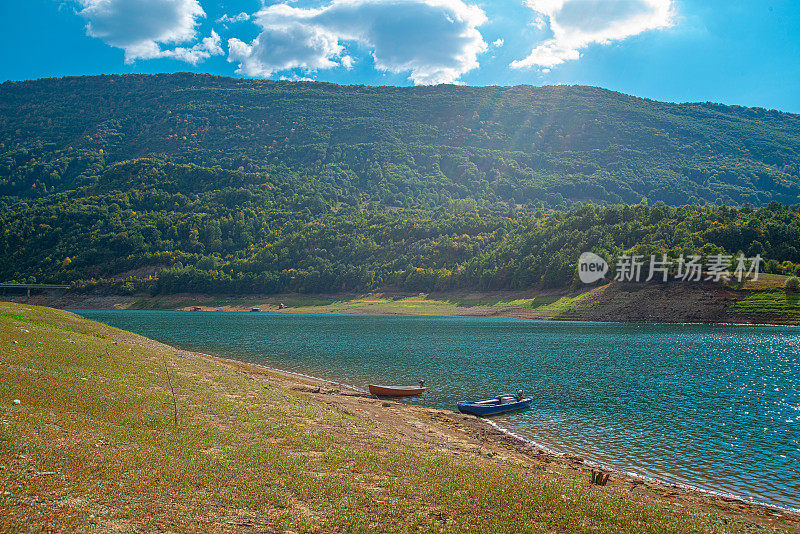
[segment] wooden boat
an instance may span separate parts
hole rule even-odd
[[[368,387],[370,393],[375,396],[399,397],[420,395],[426,391],[425,386],[392,386],[374,385],[370,384]]]
[[[521,398],[515,395],[501,395],[497,397],[478,401],[466,402],[457,402],[459,412],[475,415],[481,417],[487,416],[524,409],[530,406],[532,398]]]

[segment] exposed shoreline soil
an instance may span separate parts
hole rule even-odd
[[[547,450],[496,428],[482,419],[452,411],[418,406],[393,399],[381,399],[343,384],[205,354],[193,353],[200,357],[211,360],[258,380],[266,380],[297,393],[323,402],[350,415],[391,426],[410,439],[435,440],[435,449],[461,455],[473,455],[500,462],[511,462],[535,469],[578,472],[589,481],[592,471],[600,470],[610,474],[607,487],[616,491],[638,492],[656,499],[668,502],[677,507],[691,507],[723,513],[734,519],[767,526],[778,520],[789,521],[795,531],[800,532],[800,513],[773,506],[633,476],[625,473],[594,467],[578,456]]]
[[[192,293],[154,296],[144,295],[123,296],[98,292],[79,293],[69,292],[40,293],[31,296],[30,304],[66,309],[114,309],[212,311],[250,311],[256,307],[260,312],[281,313],[323,313],[336,314],[461,316],[611,322],[623,322],[800,325],[800,302],[790,301],[782,308],[736,308],[737,304],[760,294],[782,295],[782,277],[764,275],[764,281],[742,287],[711,283],[610,283],[589,289],[534,291],[456,291],[433,293],[389,292],[361,294],[347,293],[328,295],[208,295]],[[4,295],[0,299],[25,304],[26,295]]]

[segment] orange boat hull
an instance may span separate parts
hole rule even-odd
[[[398,387],[374,385],[368,385],[369,392],[373,395],[378,396],[400,397],[401,396],[412,396],[419,395],[425,392],[427,388],[421,387]]]

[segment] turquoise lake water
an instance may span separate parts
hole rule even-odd
[[[454,410],[456,401],[492,396],[521,389],[534,398],[530,411],[494,417],[493,422],[549,449],[577,454],[590,461],[622,471],[789,508],[800,509],[800,329],[787,327],[626,324],[536,321],[482,318],[328,315],[215,312],[171,312],[76,310],[78,314],[184,348],[335,380],[363,388],[369,383],[414,384],[424,378],[430,394],[411,402]]]

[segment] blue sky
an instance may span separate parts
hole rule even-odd
[[[0,74],[1,80],[109,73],[201,72],[240,77],[310,79],[346,84],[395,85],[458,83],[471,85],[566,84],[594,85],[652,99],[671,101],[710,101],[800,112],[800,3],[795,0],[340,0],[293,0],[284,2],[181,0],[6,0],[0,3]]]

